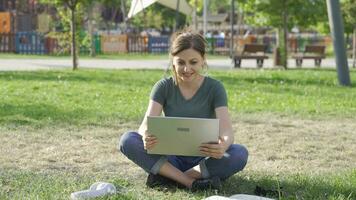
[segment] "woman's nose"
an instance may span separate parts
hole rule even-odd
[[[191,68],[187,65],[185,65],[183,70],[185,71],[183,72],[187,72],[190,71]]]

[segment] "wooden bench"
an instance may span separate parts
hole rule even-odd
[[[234,67],[240,67],[241,65],[241,60],[244,59],[256,59],[257,63],[257,65],[260,69],[263,65],[264,59],[266,59],[269,57],[265,55],[267,49],[267,45],[261,44],[245,44],[241,53],[242,54],[238,54],[233,57],[234,61]]]
[[[302,53],[296,54],[292,57],[295,59],[296,59],[296,65],[297,67],[301,67],[302,65],[303,59],[314,59],[315,63],[315,66],[320,67],[322,59],[326,58],[325,53],[325,46],[323,45],[306,45],[305,49]]]
[[[219,55],[229,55],[230,51],[230,49],[226,47],[217,47],[215,48],[214,49],[214,53],[218,54]]]

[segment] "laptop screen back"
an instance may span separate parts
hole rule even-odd
[[[153,116],[148,116],[147,120],[149,133],[156,136],[159,142],[151,149],[147,151],[150,154],[175,155],[194,156],[202,156],[199,151],[199,146],[203,143],[214,142],[218,142],[219,132],[219,119],[192,118],[170,117]]]

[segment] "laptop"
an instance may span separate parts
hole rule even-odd
[[[203,143],[210,143],[208,142],[216,143],[218,142],[219,134],[219,119],[193,118],[173,117],[151,116],[147,117],[148,132],[153,135],[157,137],[158,143],[151,149],[147,151],[150,154],[172,155],[193,156],[204,156],[199,151],[199,146]]]

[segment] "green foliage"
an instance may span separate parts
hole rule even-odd
[[[175,23],[176,12],[174,9],[168,8],[164,6],[157,3],[155,3],[150,6],[140,13],[136,15],[131,19],[131,23],[136,27],[143,28],[155,28],[160,29],[164,27],[168,27],[173,28],[176,22]],[[178,16],[178,27],[182,27],[184,25],[186,18],[185,14],[179,13]]]
[[[187,0],[187,1],[193,8],[194,10],[195,6],[195,2],[197,2],[196,11],[197,9],[197,14],[200,15],[202,14],[203,10],[203,4],[204,0]]]
[[[211,10],[211,13],[215,14],[220,13],[228,13],[230,12],[231,4],[231,0],[222,0],[216,1],[212,0],[210,1],[209,10]]]
[[[58,48],[59,48],[58,52],[55,53],[58,55],[69,55],[71,51],[71,33],[69,32],[51,32],[47,34],[48,37],[56,39],[58,42]]]
[[[163,20],[163,16],[162,12],[158,12],[153,9],[146,9],[146,10],[133,17],[132,22],[133,25],[137,27],[143,28],[147,27],[160,29],[164,26],[173,26],[172,21],[173,20]]]
[[[327,21],[326,5],[324,0],[293,0],[295,1],[287,0],[251,0],[249,1],[241,1],[240,5],[242,6],[244,11],[248,13],[246,19],[249,23],[258,25],[262,25],[275,27],[279,27],[283,26],[282,13],[287,11],[288,15],[288,29],[292,28],[293,26],[297,26],[303,28],[307,28],[312,26],[316,24],[321,21]]]
[[[356,28],[356,1],[354,0],[344,0],[341,5],[342,6],[341,8],[343,13],[345,28],[345,33],[352,33],[354,28]]]
[[[57,7],[58,14],[61,20],[60,21],[60,27],[62,27],[62,31],[49,32],[47,36],[49,36],[57,39],[59,47],[60,50],[59,50],[58,54],[70,54],[71,48],[71,36],[72,34],[70,26],[71,20],[71,10],[66,7]],[[77,44],[78,48],[80,46],[87,49],[90,47],[90,43],[89,38],[87,35],[83,34],[85,30],[83,26],[81,25],[85,22],[83,21],[85,14],[85,8],[83,4],[84,3],[78,3],[76,7],[76,18],[75,16],[76,22],[76,36]]]
[[[99,14],[100,18],[105,24],[107,30],[112,30],[113,24],[116,28],[118,24],[119,23],[123,23],[128,12],[128,7],[129,9],[131,1],[125,0],[99,0],[101,1],[97,1],[97,3],[101,3],[103,9]],[[122,10],[122,6],[124,6],[125,12]]]

